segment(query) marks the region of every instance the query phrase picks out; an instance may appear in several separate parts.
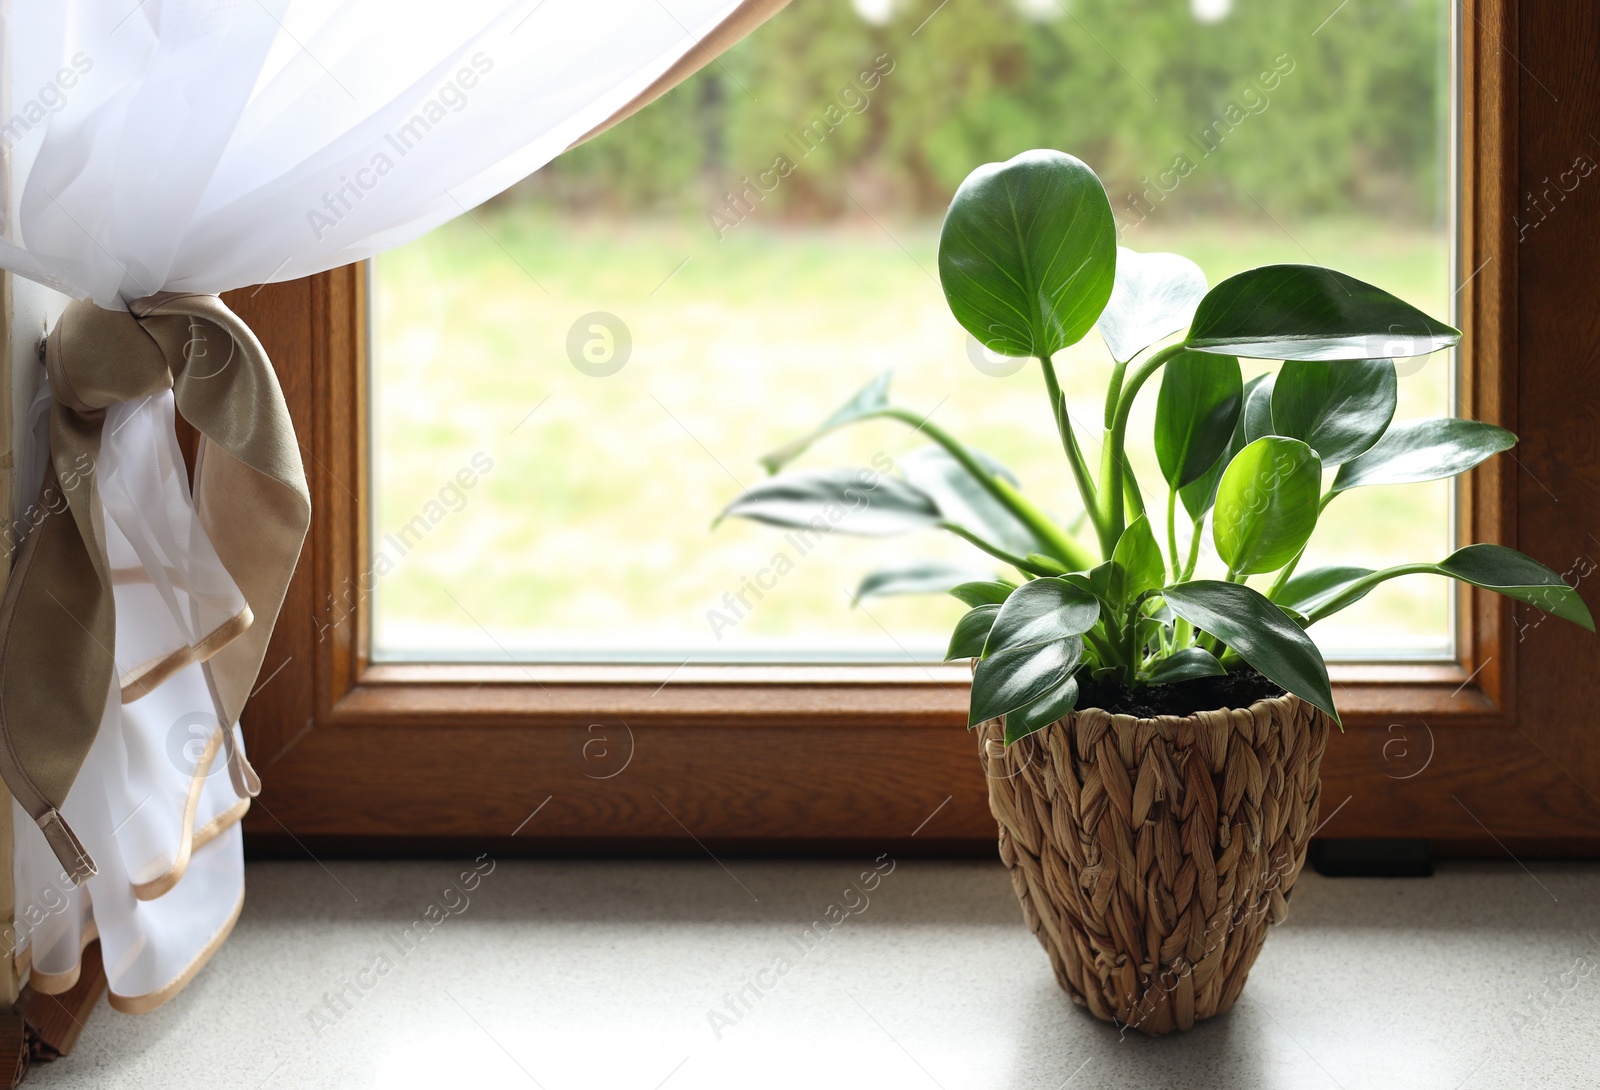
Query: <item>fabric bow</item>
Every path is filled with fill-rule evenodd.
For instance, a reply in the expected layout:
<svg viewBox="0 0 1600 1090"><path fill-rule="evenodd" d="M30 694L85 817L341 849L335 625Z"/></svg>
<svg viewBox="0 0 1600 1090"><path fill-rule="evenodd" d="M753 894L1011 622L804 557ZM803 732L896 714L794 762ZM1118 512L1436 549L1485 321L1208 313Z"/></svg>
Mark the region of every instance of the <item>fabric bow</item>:
<svg viewBox="0 0 1600 1090"><path fill-rule="evenodd" d="M101 722L114 677L123 703L132 703L191 662L201 661L218 713L233 788L242 798L259 792L259 780L238 746L232 729L253 686L310 522L309 491L288 411L271 363L251 330L214 295L160 292L114 312L83 301L70 304L47 339L45 364L55 400L50 425L50 456L37 504L0 607L0 772L18 803L32 816L75 885L96 873L95 864L60 813ZM107 407L170 390L178 410L203 436L193 475L194 546L219 562L227 578L208 584L200 569L166 571L167 580L183 589L184 635L137 662L119 663L113 584L98 466Z"/></svg>

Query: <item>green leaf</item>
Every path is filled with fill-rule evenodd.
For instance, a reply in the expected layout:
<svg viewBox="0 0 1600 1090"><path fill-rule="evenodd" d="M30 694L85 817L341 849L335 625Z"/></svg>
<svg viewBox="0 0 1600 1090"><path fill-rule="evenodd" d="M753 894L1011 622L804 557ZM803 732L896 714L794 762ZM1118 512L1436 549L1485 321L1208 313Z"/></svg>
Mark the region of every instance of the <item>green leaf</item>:
<svg viewBox="0 0 1600 1090"><path fill-rule="evenodd" d="M1007 551L1021 556L1048 548L997 500L963 465L942 446L930 445L913 450L899 458L898 467L906 480L933 500L943 520L960 526L985 540L1002 546ZM994 477L1000 478L1015 486L1016 479L1004 465L975 449L967 448L975 460Z"/></svg>
<svg viewBox="0 0 1600 1090"><path fill-rule="evenodd" d="M1074 638L1013 647L994 653L980 662L974 672L969 717L970 727L1016 710L1043 696L1069 678L1082 659L1083 645L1081 638Z"/></svg>
<svg viewBox="0 0 1600 1090"><path fill-rule="evenodd" d="M1359 457L1342 465L1332 487L1337 492L1360 486L1414 483L1451 477L1476 466L1494 454L1511 448L1518 441L1511 432L1493 425L1459 418L1432 418L1403 421L1393 425L1374 446Z"/></svg>
<svg viewBox="0 0 1600 1090"><path fill-rule="evenodd" d="M1064 681L1026 705L1006 714L1004 726L1004 743L1009 745L1055 723L1075 708L1079 693L1076 678L1069 675Z"/></svg>
<svg viewBox="0 0 1600 1090"><path fill-rule="evenodd" d="M863 578L854 595L856 601L871 597L945 593L960 585L970 585L973 580L993 576L982 570L971 566L934 561L917 561L874 571Z"/></svg>
<svg viewBox="0 0 1600 1090"><path fill-rule="evenodd" d="M980 605L963 615L954 628L947 652L945 661L963 658L980 658L993 623L1000 609L998 604Z"/></svg>
<svg viewBox="0 0 1600 1090"><path fill-rule="evenodd" d="M1308 265L1270 265L1243 272L1216 285L1199 305L1186 344L1195 349L1263 359L1300 360L1353 360L1421 356L1459 343L1460 333L1381 289L1332 270Z"/></svg>
<svg viewBox="0 0 1600 1090"><path fill-rule="evenodd" d="M1595 625L1589 610L1575 589L1564 581L1558 573L1516 550L1492 544L1474 544L1458 550L1436 566L1440 572L1476 586L1491 590L1535 606L1545 612L1577 624L1593 632Z"/></svg>
<svg viewBox="0 0 1600 1090"><path fill-rule="evenodd" d="M1084 573L1071 573L1057 576L1064 582L1094 597L1099 601L1103 612L1108 612L1116 609L1116 604L1106 597L1104 581L1099 585ZM1113 566L1108 562L1099 567L1109 570Z"/></svg>
<svg viewBox="0 0 1600 1090"><path fill-rule="evenodd" d="M1271 413L1275 434L1301 439L1317 452L1324 466L1331 467L1348 462L1370 449L1390 426L1396 407L1398 390L1396 370L1392 359L1335 362L1290 360L1281 367L1271 393Z"/></svg>
<svg viewBox="0 0 1600 1090"><path fill-rule="evenodd" d="M835 532L866 536L884 536L932 526L940 522L940 513L930 496L897 478L861 470L842 469L791 473L767 479L752 487L726 507L716 521L736 516L782 527L797 527L822 533Z"/></svg>
<svg viewBox="0 0 1600 1090"><path fill-rule="evenodd" d="M1296 609L1279 605L1279 608L1297 624L1300 628L1305 629L1309 627L1311 623L1310 617Z"/></svg>
<svg viewBox="0 0 1600 1090"><path fill-rule="evenodd" d="M1163 595L1175 613L1203 631L1217 637L1256 670L1291 693L1324 710L1338 721L1325 662L1312 640L1297 623L1257 591L1244 585L1208 580L1199 580L1166 588Z"/></svg>
<svg viewBox="0 0 1600 1090"><path fill-rule="evenodd" d="M1154 445L1162 474L1170 486L1177 489L1198 479L1215 463L1228 446L1243 405L1243 384L1239 363L1236 357L1186 351L1166 363L1156 407Z"/></svg>
<svg viewBox="0 0 1600 1090"><path fill-rule="evenodd" d="M1437 564L1424 563L1400 565L1368 574L1324 595L1308 612L1313 622L1347 607L1382 582L1410 574L1431 574L1444 575L1533 605L1544 611L1594 631L1593 617L1578 593L1558 573L1517 551L1493 544L1482 543L1464 547Z"/></svg>
<svg viewBox="0 0 1600 1090"><path fill-rule="evenodd" d="M1143 616L1136 619L1136 629L1137 645L1139 649L1138 656L1141 660L1144 655L1158 652L1162 646L1162 640L1167 626L1153 617Z"/></svg>
<svg viewBox="0 0 1600 1090"><path fill-rule="evenodd" d="M1140 515L1125 530L1115 547L1113 554L1112 599L1119 607L1125 606L1144 591L1161 587L1166 579L1165 563L1162 552L1145 515Z"/></svg>
<svg viewBox="0 0 1600 1090"><path fill-rule="evenodd" d="M1252 442L1260 438L1277 434L1272 413L1273 393L1277 377L1276 373L1268 373L1257 377L1248 388L1242 419L1245 442Z"/></svg>
<svg viewBox="0 0 1600 1090"><path fill-rule="evenodd" d="M989 163L972 172L957 190L942 226L937 261L946 300L959 323L988 349L1010 356L1041 356L1054 353L1082 339L1103 311L1112 291L1116 267L1115 225L1108 198L1097 176L1079 160L1056 150L1027 151L1004 163Z"/></svg>
<svg viewBox="0 0 1600 1090"><path fill-rule="evenodd" d="M1198 521L1214 505L1217 485L1225 468L1249 440L1246 435L1246 420L1254 393L1263 383L1267 383L1269 400L1271 374L1262 374L1249 379L1243 386L1244 410L1235 424L1227 447L1222 454L1200 477L1180 489L1180 496L1192 520ZM1270 399L1267 405L1267 414L1270 418Z"/></svg>
<svg viewBox="0 0 1600 1090"><path fill-rule="evenodd" d="M1278 570L1296 557L1314 531L1319 513L1321 465L1314 450L1297 439L1269 435L1245 446L1225 470L1218 488L1213 528L1214 540L1219 555L1233 572L1247 575Z"/></svg>
<svg viewBox="0 0 1600 1090"><path fill-rule="evenodd" d="M963 583L950 589L949 593L968 606L975 607L988 604L1001 605L1015 588L1014 584L1001 580L988 580Z"/></svg>
<svg viewBox="0 0 1600 1090"><path fill-rule="evenodd" d="M1279 607L1306 615L1336 599L1353 585L1372 575L1373 569L1355 566L1327 566L1299 572L1287 581L1279 592L1275 600ZM1369 587L1362 590L1342 605L1352 604L1368 593Z"/></svg>
<svg viewBox="0 0 1600 1090"><path fill-rule="evenodd" d="M1226 674L1226 670L1213 654L1203 648L1191 647L1176 651L1152 664L1142 675L1142 680L1151 685L1170 684L1210 676L1221 676Z"/></svg>
<svg viewBox="0 0 1600 1090"><path fill-rule="evenodd" d="M775 474L824 435L846 425L867 418L888 407L887 397L892 371L884 371L859 391L815 430L763 456L759 463L771 474Z"/></svg>
<svg viewBox="0 0 1600 1090"><path fill-rule="evenodd" d="M1052 573L1058 575L1067 575L1070 570L1059 560L1054 557L1041 553L1030 553L1024 559L1030 564L1046 573Z"/></svg>
<svg viewBox="0 0 1600 1090"><path fill-rule="evenodd" d="M1091 627L1099 617L1100 607L1095 597L1060 579L1047 577L1031 581L1015 590L1003 605L990 633L984 654L991 655L1003 649L1079 636Z"/></svg>
<svg viewBox="0 0 1600 1090"><path fill-rule="evenodd" d="M1096 326L1115 361L1126 362L1161 339L1187 327L1207 289L1204 273L1192 260L1173 253L1141 253L1117 247L1114 287Z"/></svg>
<svg viewBox="0 0 1600 1090"><path fill-rule="evenodd" d="M1123 600L1123 588L1125 584L1125 575L1120 564L1113 560L1108 560L1090 570L1087 577L1091 592L1097 599L1113 610L1120 608ZM1082 588L1075 577L1069 576L1065 579Z"/></svg>

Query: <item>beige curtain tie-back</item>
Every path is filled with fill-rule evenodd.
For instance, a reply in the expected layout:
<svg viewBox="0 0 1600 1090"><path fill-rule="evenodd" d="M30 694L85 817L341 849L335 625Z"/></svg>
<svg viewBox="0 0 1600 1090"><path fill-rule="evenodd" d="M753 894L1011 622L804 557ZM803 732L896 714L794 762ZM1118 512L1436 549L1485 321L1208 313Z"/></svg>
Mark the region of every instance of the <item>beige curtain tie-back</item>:
<svg viewBox="0 0 1600 1090"><path fill-rule="evenodd" d="M46 341L46 365L55 399L50 426L50 456L38 504L39 520L23 544L0 606L0 773L17 800L35 820L74 884L97 873L94 862L59 813L97 733L118 669L113 581L96 474L107 407L173 389L176 408L203 436L192 485L196 517L249 609L216 625L180 657L201 662L216 703L232 785L241 798L256 795L260 783L237 744L233 730L259 669L309 524L309 493L288 410L271 364L251 330L214 295L162 293L132 303L128 311L110 311L85 301L70 303ZM135 700L152 685L122 693Z"/></svg>

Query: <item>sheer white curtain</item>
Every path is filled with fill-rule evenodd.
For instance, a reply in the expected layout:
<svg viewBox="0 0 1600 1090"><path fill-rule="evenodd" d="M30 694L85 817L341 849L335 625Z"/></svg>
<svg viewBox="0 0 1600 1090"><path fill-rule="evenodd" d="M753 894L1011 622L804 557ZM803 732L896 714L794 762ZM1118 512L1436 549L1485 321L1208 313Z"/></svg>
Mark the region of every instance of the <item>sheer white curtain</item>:
<svg viewBox="0 0 1600 1090"><path fill-rule="evenodd" d="M735 0L60 0L11 3L12 109L25 128L11 149L12 211L0 260L15 271L109 307L165 289L213 293L260 282L296 278L371 256L449 220L533 172L634 98L733 12Z"/></svg>
<svg viewBox="0 0 1600 1090"><path fill-rule="evenodd" d="M316 273L409 241L533 172L663 80L699 65L782 4L777 0L9 0L4 28L6 73L0 131L8 168L0 266L104 308L119 309L159 291L213 292ZM202 663L192 662L131 701L126 685L140 664L207 635L203 617L237 614L241 594L200 527L173 432L174 397L170 390L108 409L97 477L114 588L120 699L114 684L98 734L61 811L98 864L99 873L75 889L27 813L16 813L17 956L44 990L61 990L76 978L80 948L98 933L115 1006L136 1012L158 1004L186 983L228 933L242 904L241 799L223 769L218 740L237 725L218 721L215 690ZM43 426L21 453L24 509L46 470L48 432ZM51 403L46 389L30 419L43 422Z"/></svg>

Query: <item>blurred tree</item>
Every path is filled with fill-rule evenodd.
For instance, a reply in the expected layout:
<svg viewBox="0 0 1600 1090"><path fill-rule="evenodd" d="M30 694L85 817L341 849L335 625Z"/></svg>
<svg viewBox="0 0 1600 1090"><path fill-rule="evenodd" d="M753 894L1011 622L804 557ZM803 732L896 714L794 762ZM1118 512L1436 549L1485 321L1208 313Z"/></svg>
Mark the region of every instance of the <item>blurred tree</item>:
<svg viewBox="0 0 1600 1090"><path fill-rule="evenodd" d="M864 19L849 0L800 0L723 58L626 123L566 155L513 192L572 208L711 210L786 156L795 168L757 200L793 218L826 217L853 208L852 196L911 215L939 215L956 186L974 166L1041 145L1069 150L1090 162L1106 181L1121 219L1137 218L1139 202L1183 156L1191 168L1182 178L1184 215L1259 214L1255 200L1283 215L1349 212L1432 222L1444 214L1445 179L1438 175L1449 122L1449 6L1446 0L1407 0L1343 6L1251 0L1206 4L1202 21L1189 0L950 0L878 5L870 13L889 15L883 26Z"/></svg>

